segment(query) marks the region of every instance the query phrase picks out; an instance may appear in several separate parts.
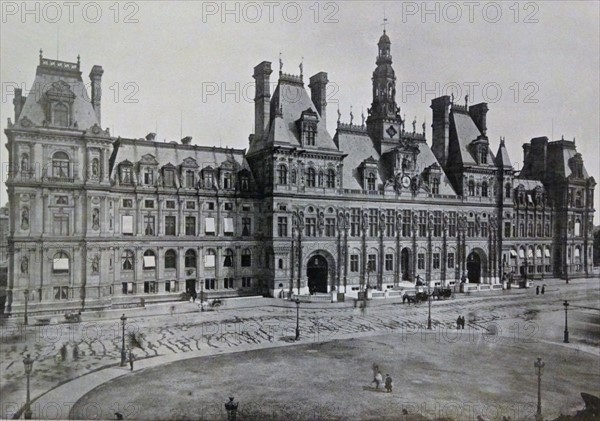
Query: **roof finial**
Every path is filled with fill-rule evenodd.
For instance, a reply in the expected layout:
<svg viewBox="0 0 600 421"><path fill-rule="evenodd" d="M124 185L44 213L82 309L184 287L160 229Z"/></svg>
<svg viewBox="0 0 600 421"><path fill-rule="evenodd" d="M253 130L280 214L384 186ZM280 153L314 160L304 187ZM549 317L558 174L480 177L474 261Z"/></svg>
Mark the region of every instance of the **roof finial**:
<svg viewBox="0 0 600 421"><path fill-rule="evenodd" d="M350 105L350 125L352 125L353 119L352 105L351 107Z"/></svg>
<svg viewBox="0 0 600 421"><path fill-rule="evenodd" d="M282 73L283 63L282 58L282 54L280 50L279 55L279 70L280 74Z"/></svg>
<svg viewBox="0 0 600 421"><path fill-rule="evenodd" d="M43 51L40 47L39 53L40 65L43 57Z"/></svg>
<svg viewBox="0 0 600 421"><path fill-rule="evenodd" d="M454 104L454 92L452 92L451 95L451 104Z"/></svg>
<svg viewBox="0 0 600 421"><path fill-rule="evenodd" d="M465 96L465 107L469 106L468 105L468 102L469 96L467 93Z"/></svg>
<svg viewBox="0 0 600 421"><path fill-rule="evenodd" d="M338 101L338 106L337 111L338 117L337 121L338 125L339 125L341 118L341 113L339 107L339 103Z"/></svg>
<svg viewBox="0 0 600 421"><path fill-rule="evenodd" d="M564 135L565 134L561 135L561 140L564 141Z"/></svg>
<svg viewBox="0 0 600 421"><path fill-rule="evenodd" d="M364 109L365 108L361 107L361 117L362 121L361 123L361 127L364 127L365 122Z"/></svg>
<svg viewBox="0 0 600 421"><path fill-rule="evenodd" d="M303 73L303 61L304 57L302 55L301 61L299 65L300 72L300 76L302 79Z"/></svg>
<svg viewBox="0 0 600 421"><path fill-rule="evenodd" d="M415 116L412 123L413 129L413 133L416 133L416 123L417 121L416 116Z"/></svg>
<svg viewBox="0 0 600 421"><path fill-rule="evenodd" d="M500 136L500 144L501 148L503 146L505 146L505 140L503 136Z"/></svg>
<svg viewBox="0 0 600 421"><path fill-rule="evenodd" d="M77 66L79 69L80 65L80 56L78 53L77 60Z"/></svg>
<svg viewBox="0 0 600 421"><path fill-rule="evenodd" d="M423 135L425 135L426 129L426 117L424 117L424 120L422 125Z"/></svg>

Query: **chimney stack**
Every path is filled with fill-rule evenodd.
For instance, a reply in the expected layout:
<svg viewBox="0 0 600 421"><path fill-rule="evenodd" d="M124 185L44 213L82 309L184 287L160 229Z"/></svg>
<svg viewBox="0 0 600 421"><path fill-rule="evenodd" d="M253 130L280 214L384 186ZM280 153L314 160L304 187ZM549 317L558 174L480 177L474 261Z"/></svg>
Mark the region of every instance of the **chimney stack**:
<svg viewBox="0 0 600 421"><path fill-rule="evenodd" d="M484 136L486 136L487 127L486 124L486 116L488 109L487 103L478 103L480 104L473 105L469 107L469 113L477 127Z"/></svg>
<svg viewBox="0 0 600 421"><path fill-rule="evenodd" d="M103 73L104 72L102 66L94 65L89 75L91 82L91 103L94 109L98 121L98 125L101 126L101 93L102 95L101 86L101 81Z"/></svg>
<svg viewBox="0 0 600 421"><path fill-rule="evenodd" d="M326 117L327 95L326 90L328 81L326 72L319 72L310 78L309 87L311 90L311 98L321 118L322 125L326 130Z"/></svg>
<svg viewBox="0 0 600 421"><path fill-rule="evenodd" d="M442 96L432 100L431 107L433 111L432 134L432 151L443 168L445 168L447 163L449 150L449 114L451 101L449 96Z"/></svg>
<svg viewBox="0 0 600 421"><path fill-rule="evenodd" d="M271 63L267 61L263 61L255 67L253 77L255 81L255 139L261 139L268 128L270 108L270 101L271 97L270 90L270 85Z"/></svg>
<svg viewBox="0 0 600 421"><path fill-rule="evenodd" d="M17 122L20 116L21 111L26 99L26 98L22 96L22 89L20 88L15 88L14 91L14 97L13 101L15 117L15 123Z"/></svg>

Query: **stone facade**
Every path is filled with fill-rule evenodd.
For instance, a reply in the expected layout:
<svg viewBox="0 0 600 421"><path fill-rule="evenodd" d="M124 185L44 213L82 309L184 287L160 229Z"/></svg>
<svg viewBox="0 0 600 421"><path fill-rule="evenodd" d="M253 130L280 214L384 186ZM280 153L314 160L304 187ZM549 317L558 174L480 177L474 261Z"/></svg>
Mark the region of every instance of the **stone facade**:
<svg viewBox="0 0 600 421"><path fill-rule="evenodd" d="M461 105L448 96L433 99L433 136L429 144L424 128L408 127L395 100L396 78L392 65L391 42L385 31L380 40L373 79L373 102L361 124L338 122L334 136L327 132L327 73L314 74L306 91L303 76L280 73L277 87L270 93L271 62L263 62L255 67L255 132L249 136L249 150L194 146L188 136L178 142L158 143L153 132L140 139L115 138L100 122L102 66L92 66L90 99L84 86L79 64L40 58L33 90L25 97L15 89L15 123L7 123L10 175L8 181L10 223L8 263L7 313L21 312L26 298L31 312L134 306L141 301L176 300L184 291L218 297L266 293L277 298L299 293L339 291L354 296L367 285L384 291L419 277L430 284L449 285L464 276L472 283L495 284L507 276L586 276L591 270L594 179L588 176L572 141L538 138L525 145L525 167L519 172L512 168L503 138L495 155L491 150L486 125L487 104Z"/></svg>

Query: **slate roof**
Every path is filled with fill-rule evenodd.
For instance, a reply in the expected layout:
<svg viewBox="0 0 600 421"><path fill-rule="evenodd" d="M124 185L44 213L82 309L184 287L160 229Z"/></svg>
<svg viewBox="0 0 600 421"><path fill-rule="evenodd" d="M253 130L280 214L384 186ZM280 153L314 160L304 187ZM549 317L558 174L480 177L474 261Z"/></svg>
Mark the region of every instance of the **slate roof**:
<svg viewBox="0 0 600 421"><path fill-rule="evenodd" d="M64 94L74 94L74 99L72 107L71 123L77 122L78 129L83 130L88 129L95 124L99 125L97 117L93 108L85 85L81 77L81 72L74 70L63 69L59 66L64 63L70 68L77 66L76 64L44 59L44 63L52 63L52 65L40 65L37 67L35 80L27 96L26 100L19 117L19 121L26 117L36 126L42 126L44 120L47 120L43 106L46 92L57 86L56 84L60 81L66 82L65 87Z"/></svg>
<svg viewBox="0 0 600 421"><path fill-rule="evenodd" d="M503 140L501 140L498 150L497 154L494 161L495 165L500 168L504 167L505 168L512 168L512 164L509 157L505 144Z"/></svg>
<svg viewBox="0 0 600 421"><path fill-rule="evenodd" d="M339 150L348 154L344 159L343 174L343 186L347 189L363 189L361 179L358 168L363 161L371 157L378 161L380 160L380 156L375 148L371 139L366 132L360 133L355 131L351 132L339 131L335 135ZM378 170L377 179L378 185L382 183L382 178Z"/></svg>

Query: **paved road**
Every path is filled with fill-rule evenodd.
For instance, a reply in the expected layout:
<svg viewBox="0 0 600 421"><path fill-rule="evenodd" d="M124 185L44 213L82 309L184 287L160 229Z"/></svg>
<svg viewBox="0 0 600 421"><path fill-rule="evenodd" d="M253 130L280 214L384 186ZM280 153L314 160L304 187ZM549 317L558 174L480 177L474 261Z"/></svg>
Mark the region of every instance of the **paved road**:
<svg viewBox="0 0 600 421"><path fill-rule="evenodd" d="M543 340L561 343L564 328L562 300L571 300L571 346L577 346L588 352L597 352L599 341L598 327L593 325L593 318L600 314L598 301L599 279L572 281L569 287L558 281L547 280L546 295L535 296L535 289L506 291L495 295L459 295L454 299L432 303L432 322L434 330L442 339L454 334L457 316L462 313L467 319L467 330L474 336L493 331L520 340ZM120 359L121 329L119 320L72 324L64 324L41 327L32 327L22 330L10 326L3 328L0 352L2 356L1 371L2 417L10 417L24 404L25 386L22 359L28 352L35 359L31 393L33 400L61 383L115 365ZM128 319L125 346L131 346L140 364L145 360L185 358L199 352L203 355L287 344L294 335L296 320L296 308L271 306L273 307L237 309L227 311L151 316ZM333 339L393 332L414 335L426 330L428 303L416 305L398 304L368 306L366 310L354 308L332 308L325 305L316 307L301 306L300 315L301 340L321 342ZM178 311L193 307L188 303L178 303ZM100 379L101 372L93 375Z"/></svg>

